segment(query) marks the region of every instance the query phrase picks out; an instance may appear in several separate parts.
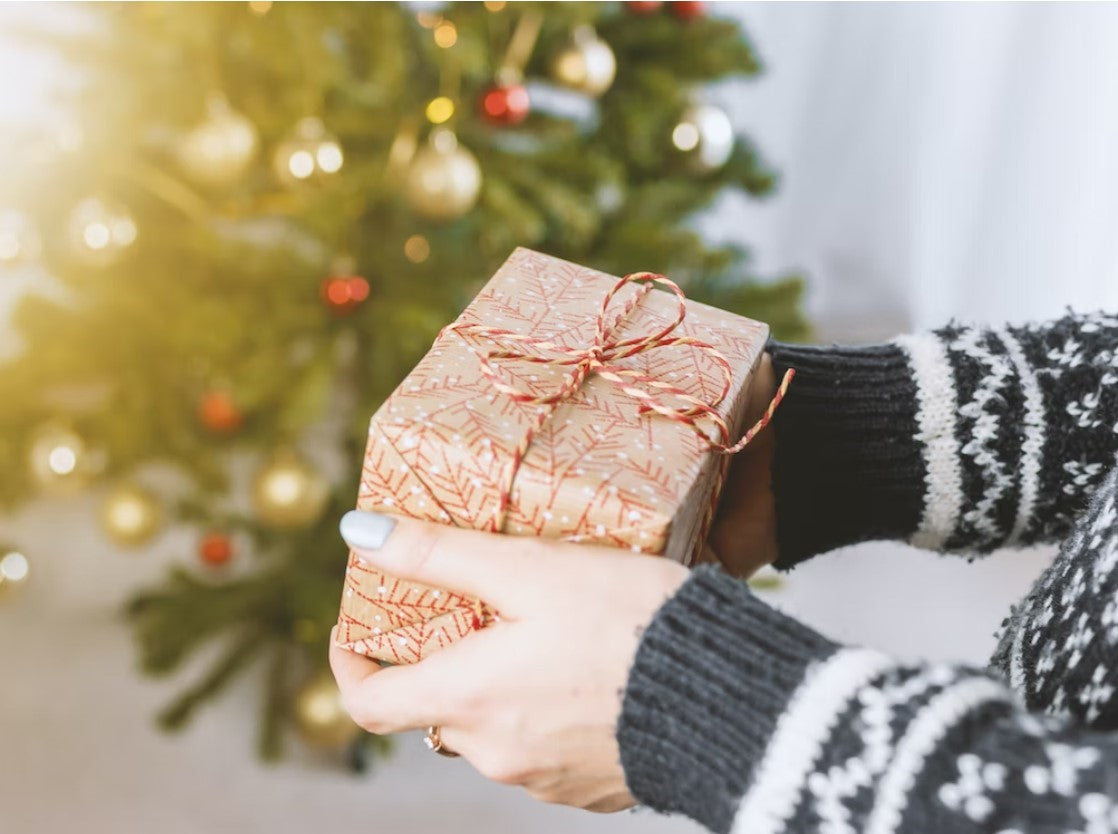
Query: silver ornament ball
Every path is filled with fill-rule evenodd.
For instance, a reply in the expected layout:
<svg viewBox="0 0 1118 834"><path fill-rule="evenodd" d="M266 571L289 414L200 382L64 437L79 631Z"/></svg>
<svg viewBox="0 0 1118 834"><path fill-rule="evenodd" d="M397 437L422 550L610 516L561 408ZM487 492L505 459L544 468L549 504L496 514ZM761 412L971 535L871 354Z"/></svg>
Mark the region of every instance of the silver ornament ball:
<svg viewBox="0 0 1118 834"><path fill-rule="evenodd" d="M689 107L681 116L679 121L673 129L671 137L673 146L686 157L689 168L700 173L708 173L719 169L728 161L733 151L735 138L732 124L724 111L714 105L702 104Z"/></svg>
<svg viewBox="0 0 1118 834"><path fill-rule="evenodd" d="M437 220L449 220L462 216L474 206L480 194L482 182L481 168L475 156L459 144L452 133L441 131L433 135L431 141L417 152L409 167L405 190L407 200L412 209L424 217Z"/></svg>

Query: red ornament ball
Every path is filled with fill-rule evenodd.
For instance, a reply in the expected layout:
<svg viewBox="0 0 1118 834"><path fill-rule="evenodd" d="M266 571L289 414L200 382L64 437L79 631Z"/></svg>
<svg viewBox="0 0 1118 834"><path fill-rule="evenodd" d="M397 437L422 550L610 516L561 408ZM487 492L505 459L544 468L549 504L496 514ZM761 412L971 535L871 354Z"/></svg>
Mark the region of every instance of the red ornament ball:
<svg viewBox="0 0 1118 834"><path fill-rule="evenodd" d="M706 11L705 3L698 0L676 0L676 2L671 2L669 6L672 13L679 20L687 21L700 18L704 16Z"/></svg>
<svg viewBox="0 0 1118 834"><path fill-rule="evenodd" d="M321 288L321 295L328 308L337 314L345 314L351 312L359 306L370 296L370 286L367 280L360 276L330 276L323 281Z"/></svg>
<svg viewBox="0 0 1118 834"><path fill-rule="evenodd" d="M198 419L207 430L215 434L228 434L237 430L243 422L243 414L234 401L230 393L224 390L214 390L205 393L199 400L197 409Z"/></svg>
<svg viewBox="0 0 1118 834"><path fill-rule="evenodd" d="M494 86L487 90L480 101L480 110L485 119L492 123L506 126L519 124L526 119L530 111L530 101L528 91L523 85L517 84L503 86L501 85Z"/></svg>
<svg viewBox="0 0 1118 834"><path fill-rule="evenodd" d="M205 564L212 567L216 567L226 564L232 559L234 552L232 540L228 535L222 532L209 532L202 539L199 545L199 558Z"/></svg>
<svg viewBox="0 0 1118 834"><path fill-rule="evenodd" d="M625 4L628 11L634 14L644 16L653 14L660 10L663 4L660 0L630 0Z"/></svg>

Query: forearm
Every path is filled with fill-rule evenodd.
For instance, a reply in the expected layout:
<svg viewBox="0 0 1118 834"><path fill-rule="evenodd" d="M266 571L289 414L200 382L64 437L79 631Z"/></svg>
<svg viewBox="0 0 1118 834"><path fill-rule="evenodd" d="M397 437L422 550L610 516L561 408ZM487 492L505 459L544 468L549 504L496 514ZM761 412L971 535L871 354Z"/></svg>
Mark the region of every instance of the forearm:
<svg viewBox="0 0 1118 834"><path fill-rule="evenodd" d="M928 549L981 553L1003 546L1053 540L1063 535L1118 450L1118 318L1070 316L1042 325L990 330L953 326L864 348L806 348L775 343L770 347L777 377L789 366L798 374L775 420L776 444L773 472L780 568L788 568L818 552L869 539L900 539Z"/></svg>
<svg viewBox="0 0 1118 834"><path fill-rule="evenodd" d="M714 832L902 832L1048 831L1089 830L1091 815L1118 798L1118 746L1113 736L1026 714L1005 685L976 669L950 664L903 663L873 650L842 648L756 599L744 584L710 568L700 568L658 614L642 640L628 684L617 734L629 787L636 798L658 811L685 813Z"/></svg>

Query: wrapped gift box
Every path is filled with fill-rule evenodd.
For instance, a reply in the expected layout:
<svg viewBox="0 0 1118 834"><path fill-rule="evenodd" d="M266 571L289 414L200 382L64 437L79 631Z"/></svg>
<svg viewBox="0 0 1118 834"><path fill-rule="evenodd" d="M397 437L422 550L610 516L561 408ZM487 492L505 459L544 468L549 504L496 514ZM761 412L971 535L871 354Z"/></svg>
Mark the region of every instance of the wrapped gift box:
<svg viewBox="0 0 1118 834"><path fill-rule="evenodd" d="M684 303L677 296L525 249L516 250L371 419L357 508L515 535L542 536L621 547L688 563L708 521L727 462L699 433L716 438L719 417L734 440L742 429L750 378L767 340L768 326L694 301L685 301L685 318L673 329ZM393 663L412 663L484 625L486 610L476 599L391 578L351 553L346 573L337 640L345 648ZM605 345L601 367L582 360L594 344ZM553 403L544 401L565 386L570 394ZM702 413L697 403L713 403L717 417ZM675 409L676 419L649 409ZM582 367L586 378L571 380Z"/></svg>

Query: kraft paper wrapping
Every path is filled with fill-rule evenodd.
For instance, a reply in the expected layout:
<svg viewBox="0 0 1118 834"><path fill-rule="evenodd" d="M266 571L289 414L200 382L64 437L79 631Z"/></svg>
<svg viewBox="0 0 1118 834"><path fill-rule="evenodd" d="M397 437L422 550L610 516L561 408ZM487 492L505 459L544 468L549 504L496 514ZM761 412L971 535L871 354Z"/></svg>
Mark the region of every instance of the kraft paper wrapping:
<svg viewBox="0 0 1118 834"><path fill-rule="evenodd" d="M496 391L481 370L477 353L500 348L447 330L371 419L357 508L478 529L491 529L509 460L541 408L552 409L548 420L535 435L517 471L503 532L617 546L688 563L725 458L710 451L691 429L655 414L638 414L638 403L618 386L592 373L573 396L553 407L520 403ZM388 577L351 553L345 579L337 640L349 650L394 663L413 663L480 627L477 601L446 589L436 589ZM583 349L592 340L602 302L618 278L526 249L517 249L457 320L481 323ZM706 341L728 359L733 372L730 392L718 408L737 439L742 430L749 380L769 333L766 325L689 300L685 320L675 333ZM722 389L722 373L705 351L679 345L654 349L616 362L672 384L709 403ZM610 339L630 338L659 330L676 318L678 303L670 293L652 291L640 301ZM512 360L498 366L505 381L537 395L554 391L571 368ZM619 309L639 291L629 284L617 296L609 309Z"/></svg>

